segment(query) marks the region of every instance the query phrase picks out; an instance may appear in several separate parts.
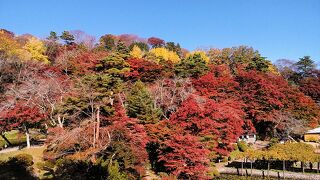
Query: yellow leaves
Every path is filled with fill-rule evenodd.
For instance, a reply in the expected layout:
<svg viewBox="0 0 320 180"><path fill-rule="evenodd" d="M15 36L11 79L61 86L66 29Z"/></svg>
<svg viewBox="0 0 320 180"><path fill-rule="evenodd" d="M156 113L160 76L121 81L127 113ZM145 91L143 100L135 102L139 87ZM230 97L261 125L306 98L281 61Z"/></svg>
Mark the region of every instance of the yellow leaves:
<svg viewBox="0 0 320 180"><path fill-rule="evenodd" d="M23 48L28 51L31 55L31 60L34 60L46 63L49 63L48 57L45 55L44 54L46 50L44 45L43 42L38 39L34 37L31 37Z"/></svg>
<svg viewBox="0 0 320 180"><path fill-rule="evenodd" d="M234 159L249 158L247 159L254 160L256 159L261 160L284 160L308 162L318 162L320 158L320 155L316 154L313 146L305 143L300 142L298 143L293 143L277 144L271 147L270 149L266 150L259 150L249 149L244 152L240 152L239 150L233 151L230 155L231 158Z"/></svg>
<svg viewBox="0 0 320 180"><path fill-rule="evenodd" d="M316 162L318 157L314 152L314 148L310 145L305 143L299 143L301 142L297 143L293 143L277 144L271 147L269 150L261 151L255 155L257 159L274 160L282 160L301 161L305 161Z"/></svg>
<svg viewBox="0 0 320 180"><path fill-rule="evenodd" d="M188 57L193 56L197 54L200 55L201 59L205 61L207 63L209 63L210 59L209 58L206 54L206 52L198 50L191 52L186 55L186 58L190 58Z"/></svg>
<svg viewBox="0 0 320 180"><path fill-rule="evenodd" d="M159 58L163 58L163 60L168 61L169 61L175 64L180 62L180 58L179 57L175 52L171 51L167 50L169 49L164 48L160 47L162 48L155 48L150 50L150 53L154 55L155 57Z"/></svg>
<svg viewBox="0 0 320 180"><path fill-rule="evenodd" d="M142 58L143 55L142 50L137 46L135 44L131 52L130 53L131 56L135 58Z"/></svg>
<svg viewBox="0 0 320 180"><path fill-rule="evenodd" d="M5 58L10 58L17 57L24 60L25 59L28 57L27 54L27 52L22 49L21 48L20 44L12 37L7 34L3 31L0 31L0 55Z"/></svg>
<svg viewBox="0 0 320 180"><path fill-rule="evenodd" d="M304 140L307 142L318 142L320 139L319 135L317 134L305 134L304 136Z"/></svg>
<svg viewBox="0 0 320 180"><path fill-rule="evenodd" d="M34 37L31 37L26 44L25 44L23 48L22 45L18 43L16 39L2 31L0 31L0 55L5 58L17 58L21 60L21 61L32 60L40 61L45 63L49 63L48 58L48 57L44 55L44 54L46 50L44 45L41 41Z"/></svg>
<svg viewBox="0 0 320 180"><path fill-rule="evenodd" d="M277 68L270 62L268 62L268 66L267 71L271 73L276 75L280 75L280 74Z"/></svg>

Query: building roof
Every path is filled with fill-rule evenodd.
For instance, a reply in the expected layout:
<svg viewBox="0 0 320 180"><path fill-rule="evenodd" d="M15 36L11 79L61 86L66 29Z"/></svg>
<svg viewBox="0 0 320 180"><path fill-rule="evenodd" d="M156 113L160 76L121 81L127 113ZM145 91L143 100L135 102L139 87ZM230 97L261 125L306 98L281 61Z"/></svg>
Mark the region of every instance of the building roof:
<svg viewBox="0 0 320 180"><path fill-rule="evenodd" d="M318 134L319 133L320 135L320 127L314 129L312 129L306 132L306 134Z"/></svg>

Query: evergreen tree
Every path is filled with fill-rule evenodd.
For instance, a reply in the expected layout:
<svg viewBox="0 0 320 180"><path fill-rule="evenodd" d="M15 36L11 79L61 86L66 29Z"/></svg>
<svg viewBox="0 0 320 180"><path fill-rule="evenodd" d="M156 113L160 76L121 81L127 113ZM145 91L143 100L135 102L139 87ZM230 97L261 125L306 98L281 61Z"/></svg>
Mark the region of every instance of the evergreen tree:
<svg viewBox="0 0 320 180"><path fill-rule="evenodd" d="M121 54L126 55L130 54L129 53L129 50L124 43L125 42L119 41L117 44L116 51Z"/></svg>
<svg viewBox="0 0 320 180"><path fill-rule="evenodd" d="M49 40L54 42L58 40L58 36L57 36L56 32L52 31L50 32L50 36L46 38Z"/></svg>
<svg viewBox="0 0 320 180"><path fill-rule="evenodd" d="M295 64L297 68L298 73L299 73L302 78L306 77L310 77L312 74L312 70L314 70L316 66L314 62L310 57L311 56L304 56L303 58L299 58L301 59Z"/></svg>
<svg viewBox="0 0 320 180"><path fill-rule="evenodd" d="M132 50L134 46L138 46L142 51L147 51L145 52L149 51L149 47L146 43L140 42L133 42L129 47L130 52Z"/></svg>
<svg viewBox="0 0 320 180"><path fill-rule="evenodd" d="M137 81L133 86L127 98L127 110L128 116L133 118L137 118L143 121L143 123L155 123L159 118L160 114L160 110L154 107L154 103L152 98L145 86L141 81Z"/></svg>
<svg viewBox="0 0 320 180"><path fill-rule="evenodd" d="M167 47L165 48L171 51L176 52L179 56L180 58L181 56L181 52L182 54L180 44L179 43L175 44L174 42L167 42L165 47Z"/></svg>
<svg viewBox="0 0 320 180"><path fill-rule="evenodd" d="M68 31L63 31L62 35L59 37L66 42L65 43L69 45L72 44L75 39L73 35Z"/></svg>
<svg viewBox="0 0 320 180"><path fill-rule="evenodd" d="M176 65L175 70L178 75L184 77L198 77L201 75L205 74L209 69L206 62L201 56L202 55L198 53L194 53L196 54L191 55L185 59L181 60L181 62L180 63Z"/></svg>
<svg viewBox="0 0 320 180"><path fill-rule="evenodd" d="M267 72L269 68L270 63L271 62L267 60L266 57L263 57L260 56L252 58L252 60L251 60L246 68L248 70L255 70L263 72Z"/></svg>
<svg viewBox="0 0 320 180"><path fill-rule="evenodd" d="M109 165L108 170L108 175L109 175L107 179L110 180L124 180L128 179L127 175L124 173L120 172L120 170L119 165L117 161L113 162L115 163Z"/></svg>
<svg viewBox="0 0 320 180"><path fill-rule="evenodd" d="M111 34L107 34L105 35L100 37L100 41L99 39L101 45L108 50L113 50L115 46L115 36Z"/></svg>
<svg viewBox="0 0 320 180"><path fill-rule="evenodd" d="M125 60L123 56L123 54L115 53L113 54L111 54L105 58L99 61L97 65L96 66L96 70L102 72L107 73L113 76L114 77L124 77L124 74L130 71L130 66Z"/></svg>

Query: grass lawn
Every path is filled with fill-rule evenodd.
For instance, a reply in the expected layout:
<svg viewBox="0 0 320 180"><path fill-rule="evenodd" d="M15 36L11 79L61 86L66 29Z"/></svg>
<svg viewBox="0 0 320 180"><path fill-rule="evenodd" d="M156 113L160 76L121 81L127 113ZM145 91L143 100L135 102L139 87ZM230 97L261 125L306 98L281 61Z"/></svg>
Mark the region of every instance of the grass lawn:
<svg viewBox="0 0 320 180"><path fill-rule="evenodd" d="M11 130L13 131L5 132L4 136L9 140L11 144L16 145L22 143L26 141L26 139L25 135L21 133L17 130ZM4 147L7 142L0 136L0 148Z"/></svg>
<svg viewBox="0 0 320 180"><path fill-rule="evenodd" d="M20 132L17 130L13 130L11 131L5 132L5 136L9 141L10 143L14 145L18 145L26 142L26 138L25 134ZM35 129L31 129L30 132L30 137L34 139L42 139L46 136L40 133ZM0 135L0 149L4 147L7 143Z"/></svg>
<svg viewBox="0 0 320 180"><path fill-rule="evenodd" d="M40 162L42 161L43 153L44 149L45 151L45 147L43 146L39 147L35 147L29 148L30 149L25 148L21 150L15 151L4 153L0 153L0 161L3 161L8 160L9 157L11 157L15 156L19 154L29 154L33 156L33 159L34 163Z"/></svg>
<svg viewBox="0 0 320 180"><path fill-rule="evenodd" d="M36 147L28 148L30 149L25 148L21 150L14 151L5 153L0 153L0 161L5 161L9 159L11 157L21 154L27 154L32 155L34 164L33 163L34 173L39 177L42 173L42 171L37 167L37 163L43 162L43 151L45 150L45 146L39 146L41 147Z"/></svg>

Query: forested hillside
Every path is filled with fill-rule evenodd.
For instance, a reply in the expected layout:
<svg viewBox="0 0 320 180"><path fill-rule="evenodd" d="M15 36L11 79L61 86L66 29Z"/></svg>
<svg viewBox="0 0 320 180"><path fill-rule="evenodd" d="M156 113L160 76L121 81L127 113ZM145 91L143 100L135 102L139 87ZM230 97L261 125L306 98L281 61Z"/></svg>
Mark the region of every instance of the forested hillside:
<svg viewBox="0 0 320 180"><path fill-rule="evenodd" d="M41 39L29 34L17 35L3 28L0 32L0 130L2 135L11 130L18 130L26 134L28 140L30 129L38 129L46 134L46 149L44 156L50 170L46 170L58 178L95 176L101 178L112 177L120 179L138 179L144 175L148 163L156 173L175 176L181 179L199 179L208 177L214 174L213 163L228 156L239 136L245 134L256 133L260 139L283 138L291 137L298 138L307 130L318 126L320 119L320 71L310 56L301 57L299 61L279 60L274 64L256 50L246 46L233 47L220 49L213 48L188 51L175 42L166 41L156 37L144 38L129 34L117 35L107 34L102 36L96 41L94 37L80 31L65 31L61 33L51 32L47 38Z"/></svg>

